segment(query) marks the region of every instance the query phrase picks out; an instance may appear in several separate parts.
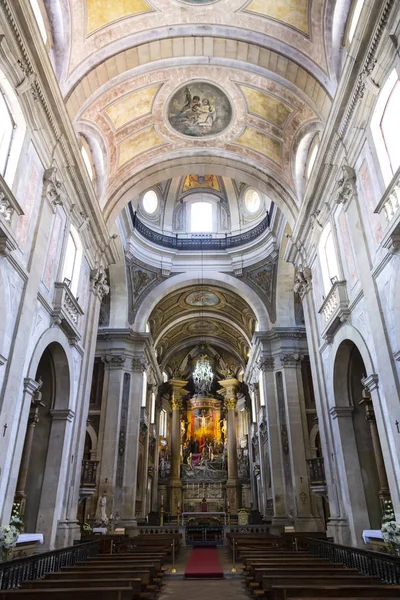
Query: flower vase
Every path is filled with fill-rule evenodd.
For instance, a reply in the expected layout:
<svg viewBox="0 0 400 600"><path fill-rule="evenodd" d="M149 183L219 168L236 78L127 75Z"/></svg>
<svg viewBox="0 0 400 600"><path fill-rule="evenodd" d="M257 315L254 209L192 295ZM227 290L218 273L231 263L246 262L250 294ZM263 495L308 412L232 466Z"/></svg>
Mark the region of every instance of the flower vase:
<svg viewBox="0 0 400 600"><path fill-rule="evenodd" d="M11 549L6 548L2 547L1 549L0 547L0 563L3 562L10 560L11 556Z"/></svg>

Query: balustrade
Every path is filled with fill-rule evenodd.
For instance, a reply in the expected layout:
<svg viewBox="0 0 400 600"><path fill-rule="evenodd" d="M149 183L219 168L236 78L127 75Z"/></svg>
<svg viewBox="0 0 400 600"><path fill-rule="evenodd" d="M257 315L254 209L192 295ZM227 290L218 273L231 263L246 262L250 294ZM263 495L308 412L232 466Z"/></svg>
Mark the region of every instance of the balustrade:
<svg viewBox="0 0 400 600"><path fill-rule="evenodd" d="M400 558L383 553L335 544L324 540L308 538L309 550L312 555L318 557L328 559L329 561L342 564L349 568L357 569L362 574L372 577L378 577L388 584L400 584Z"/></svg>
<svg viewBox="0 0 400 600"><path fill-rule="evenodd" d="M92 541L74 546L17 559L0 563L0 590L6 590L16 588L21 586L24 581L41 579L48 573L59 571L64 567L71 566L86 559L97 555L99 551L99 541Z"/></svg>
<svg viewBox="0 0 400 600"><path fill-rule="evenodd" d="M318 312L322 315L323 328L322 336L329 341L340 324L342 322L347 319L350 312L348 308L349 304L346 281L336 281L333 285Z"/></svg>
<svg viewBox="0 0 400 600"><path fill-rule="evenodd" d="M381 215L382 224L384 231L391 224L400 213L400 174L398 172L392 181L391 185L389 186L375 210L375 212Z"/></svg>
<svg viewBox="0 0 400 600"><path fill-rule="evenodd" d="M310 486L315 486L326 485L326 480L324 464L324 458L314 458L312 459L308 459L307 462L309 468L310 482Z"/></svg>
<svg viewBox="0 0 400 600"><path fill-rule="evenodd" d="M84 460L82 461L81 480L81 487L96 487L96 480L97 468L100 461Z"/></svg>
<svg viewBox="0 0 400 600"><path fill-rule="evenodd" d="M82 310L67 284L66 283L56 282L54 285L55 289L53 305L54 309L52 313L53 321L61 327L65 332L71 343L75 343L79 341L81 337L79 330L80 318L83 314Z"/></svg>

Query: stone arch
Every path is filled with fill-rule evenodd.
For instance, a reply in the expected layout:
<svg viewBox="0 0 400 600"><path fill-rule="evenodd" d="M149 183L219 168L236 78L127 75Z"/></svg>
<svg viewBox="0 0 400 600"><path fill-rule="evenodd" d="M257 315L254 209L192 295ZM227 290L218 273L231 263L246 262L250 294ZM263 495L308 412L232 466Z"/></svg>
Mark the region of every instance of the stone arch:
<svg viewBox="0 0 400 600"><path fill-rule="evenodd" d="M39 339L33 352L28 368L26 377L35 379L39 363L42 356L47 347L51 346L54 353L55 366L61 368L60 374L60 382L56 386L56 391L60 397L56 400L57 408L67 409L72 407L72 383L74 380L73 361L70 355L71 349L62 331L58 328L48 328ZM62 388L61 383L66 387Z"/></svg>
<svg viewBox="0 0 400 600"><path fill-rule="evenodd" d="M86 427L86 432L90 438L91 442L91 460L95 460L95 458L98 446L98 437L96 432L93 426L89 423Z"/></svg>
<svg viewBox="0 0 400 600"><path fill-rule="evenodd" d="M147 322L152 311L159 301L168 294L181 288L191 285L198 284L199 280L192 272L185 272L166 279L150 291L145 302L139 308L134 321L132 325L132 329L137 332L145 333ZM226 273L218 273L218 279L206 274L204 274L203 285L212 285L224 288L236 293L241 293L256 315L258 323L258 329L262 331L270 329L270 322L267 310L261 299L249 286L239 279Z"/></svg>
<svg viewBox="0 0 400 600"><path fill-rule="evenodd" d="M233 156L225 152L211 149L204 150L193 148L189 157L187 151L175 152L161 158L153 159L140 167L136 172L129 171L129 176L122 177L118 189L112 189L106 203L103 207L104 216L109 226L113 223L122 210L132 199L166 178L179 177L190 172L194 172L200 175L205 175L211 171L215 175L239 180L258 190L269 197L283 213L292 229L298 212L297 202L294 194L289 188L278 181L276 174L264 164L250 165L243 157Z"/></svg>

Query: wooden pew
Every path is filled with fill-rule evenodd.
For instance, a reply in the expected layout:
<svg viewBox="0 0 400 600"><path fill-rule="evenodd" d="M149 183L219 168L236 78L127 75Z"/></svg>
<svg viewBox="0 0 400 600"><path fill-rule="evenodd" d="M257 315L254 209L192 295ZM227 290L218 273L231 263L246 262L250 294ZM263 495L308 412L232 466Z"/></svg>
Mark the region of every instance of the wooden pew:
<svg viewBox="0 0 400 600"><path fill-rule="evenodd" d="M44 590L48 589L73 588L101 588L118 587L131 588L131 598L140 598L142 591L142 582L140 578L127 578L126 575L123 579L117 578L105 578L99 573L97 579L60 579L47 579L32 581L26 581L21 589L40 589Z"/></svg>
<svg viewBox="0 0 400 600"><path fill-rule="evenodd" d="M382 600L385 598L400 598L400 586L384 585L368 585L364 586L359 584L353 585L338 585L330 584L315 586L309 583L307 587L295 586L288 584L272 586L271 590L267 592L269 600L276 600L301 599L306 600L317 599L321 600L328 598L338 600L344 598L355 600L360 600L367 598L377 600Z"/></svg>
<svg viewBox="0 0 400 600"><path fill-rule="evenodd" d="M140 591L145 591L146 587L151 583L152 579L149 570L141 570L132 569L128 570L115 571L101 570L101 577L107 578L111 577L115 579L123 579L136 578L140 579L142 587ZM72 580L82 578L82 571L77 571L73 570L71 571L67 571L51 573L47 574L44 579L38 581L55 580L53 581L62 580ZM85 580L89 581L98 579L99 575L98 569L93 571L85 571L84 576Z"/></svg>
<svg viewBox="0 0 400 600"><path fill-rule="evenodd" d="M99 587L89 588L55 588L47 590L41 589L24 589L0 591L0 600L70 600L75 597L76 600L132 600L132 587L123 587L115 586L108 588Z"/></svg>

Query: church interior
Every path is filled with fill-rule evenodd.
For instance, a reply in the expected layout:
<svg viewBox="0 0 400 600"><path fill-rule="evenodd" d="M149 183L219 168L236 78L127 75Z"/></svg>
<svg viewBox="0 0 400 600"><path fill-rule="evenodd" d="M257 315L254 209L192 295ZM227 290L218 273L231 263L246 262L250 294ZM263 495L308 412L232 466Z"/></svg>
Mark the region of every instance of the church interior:
<svg viewBox="0 0 400 600"><path fill-rule="evenodd" d="M359 586L357 598L374 597L400 597L400 3L396 0L0 0L0 600L15 596L63 599L73 593L71 583L54 590L57 571L75 566L87 570L87 581L75 575L75 598L164 600L205 593L187 579L210 579L210 600L225 594L224 579L229 579L233 596L272 599L305 597L301 581L311 597L334 597L334 591L321 588L342 585L336 597L356 598L350 584ZM96 592L87 583L104 569L117 568L117 559L131 574L124 589L109 575ZM278 555L282 571L268 571ZM132 575L141 566L139 592ZM325 564L324 578L312 570ZM328 571L336 561L344 572ZM292 562L305 572L287 571Z"/></svg>

